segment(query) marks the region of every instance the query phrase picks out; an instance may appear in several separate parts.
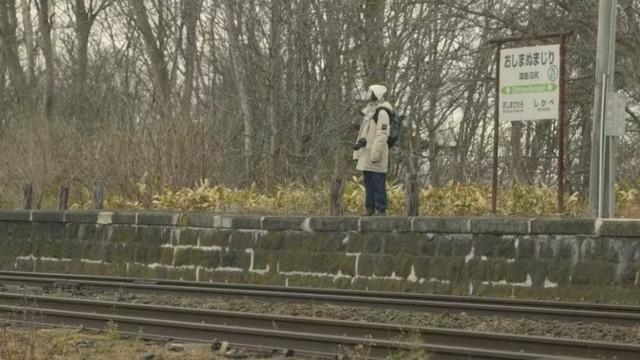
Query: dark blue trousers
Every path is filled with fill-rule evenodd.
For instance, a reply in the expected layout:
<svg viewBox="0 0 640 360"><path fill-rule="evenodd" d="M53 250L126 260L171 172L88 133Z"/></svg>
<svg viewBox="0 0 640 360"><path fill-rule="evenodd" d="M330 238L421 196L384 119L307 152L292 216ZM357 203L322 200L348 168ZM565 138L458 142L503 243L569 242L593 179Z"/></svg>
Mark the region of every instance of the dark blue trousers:
<svg viewBox="0 0 640 360"><path fill-rule="evenodd" d="M379 211L386 211L387 207L386 178L386 174L374 172L365 171L363 172L365 191L365 206L367 209Z"/></svg>

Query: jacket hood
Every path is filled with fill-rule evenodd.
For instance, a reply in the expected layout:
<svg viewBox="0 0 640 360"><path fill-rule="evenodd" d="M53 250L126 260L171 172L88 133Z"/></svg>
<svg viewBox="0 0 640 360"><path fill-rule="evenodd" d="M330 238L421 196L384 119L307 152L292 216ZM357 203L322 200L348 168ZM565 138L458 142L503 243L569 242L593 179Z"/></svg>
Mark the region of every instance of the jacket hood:
<svg viewBox="0 0 640 360"><path fill-rule="evenodd" d="M383 101L385 96L387 92L387 88L385 86L381 85L372 85L368 87L367 95L370 99L373 94L377 100L378 101Z"/></svg>
<svg viewBox="0 0 640 360"><path fill-rule="evenodd" d="M385 101L383 102L376 107L381 107L385 108L390 111L393 111L393 107L389 102Z"/></svg>

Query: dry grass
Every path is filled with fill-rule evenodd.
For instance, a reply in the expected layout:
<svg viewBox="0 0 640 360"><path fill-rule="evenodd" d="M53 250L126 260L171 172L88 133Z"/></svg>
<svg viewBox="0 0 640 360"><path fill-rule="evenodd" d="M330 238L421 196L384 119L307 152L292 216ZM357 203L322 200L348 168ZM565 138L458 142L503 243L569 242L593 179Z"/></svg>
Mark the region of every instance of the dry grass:
<svg viewBox="0 0 640 360"><path fill-rule="evenodd" d="M162 344L145 342L140 340L115 339L111 330L100 334L72 329L37 329L29 327L19 328L6 327L0 330L0 359L5 360L112 360L137 360L141 354L149 352L156 355L154 360L204 360L225 359L214 355L208 348L201 348L178 352L166 350Z"/></svg>
<svg viewBox="0 0 640 360"><path fill-rule="evenodd" d="M123 339L117 332L117 328L110 326L101 333L92 333L75 329L38 329L32 326L24 327L5 327L0 330L0 360L134 360L139 359L141 354L150 353L155 354L154 360L220 360L234 358L217 355L210 350L208 346L200 346L180 352L167 350L161 343L147 342L137 339ZM429 356L423 351L414 350L390 355L389 360L428 360ZM368 350L366 346L357 346L349 356L355 360L367 358ZM249 357L242 359L282 359L282 357Z"/></svg>

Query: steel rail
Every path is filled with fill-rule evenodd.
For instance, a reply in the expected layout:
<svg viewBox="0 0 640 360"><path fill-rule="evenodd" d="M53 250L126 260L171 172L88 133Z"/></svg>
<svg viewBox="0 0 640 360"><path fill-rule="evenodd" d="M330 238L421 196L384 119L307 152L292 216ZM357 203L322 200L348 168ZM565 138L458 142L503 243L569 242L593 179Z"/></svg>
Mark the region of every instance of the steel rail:
<svg viewBox="0 0 640 360"><path fill-rule="evenodd" d="M57 325L74 326L81 326L86 329L103 330L111 324L116 324L118 331L122 334L196 342L210 342L214 339L228 342L235 346L256 349L292 349L298 352L310 352L329 355L344 354L355 347L360 346L366 349L366 358L375 359L386 359L391 352L414 350L422 350L430 353L430 359L439 360L467 360L471 358L481 360L538 360L542 359L557 360L569 360L586 359L572 357L478 348L467 346L454 346L382 339L297 331L292 331L190 322L141 317L62 310L33 307L0 305L0 312L4 321L19 322L30 324L53 326Z"/></svg>
<svg viewBox="0 0 640 360"><path fill-rule="evenodd" d="M640 358L640 345L555 338L551 337L514 335L510 334L400 325L315 318L307 318L290 316L176 307L70 298L39 296L27 296L20 294L0 293L0 305L15 307L24 306L50 310L73 311L111 315L217 325L229 325L265 329L273 329L286 331L332 335L338 334L352 338L398 340L407 338L432 345L473 347L506 351L542 354L546 356L561 356L590 357L602 359L634 360Z"/></svg>
<svg viewBox="0 0 640 360"><path fill-rule="evenodd" d="M0 284L30 285L45 287L65 286L79 288L111 290L126 289L128 292L228 298L246 298L292 303L328 303L338 305L346 305L436 313L463 313L481 316L502 316L522 318L542 318L563 321L597 322L625 326L637 326L640 322L640 307L636 306L550 301L520 300L460 296L338 290L233 284L188 282L163 280L149 280L130 278L40 273L0 272Z"/></svg>

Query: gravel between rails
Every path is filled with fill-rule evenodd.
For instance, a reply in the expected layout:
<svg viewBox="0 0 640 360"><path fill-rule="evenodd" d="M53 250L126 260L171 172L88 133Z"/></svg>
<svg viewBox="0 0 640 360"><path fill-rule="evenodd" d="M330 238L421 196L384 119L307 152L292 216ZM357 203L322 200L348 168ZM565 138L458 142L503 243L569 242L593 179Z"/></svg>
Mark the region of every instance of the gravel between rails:
<svg viewBox="0 0 640 360"><path fill-rule="evenodd" d="M421 312L415 312L353 306L339 306L327 304L302 304L278 302L271 302L249 299L229 299L142 294L85 289L77 290L26 288L6 287L0 291L9 292L22 292L32 295L41 295L73 297L146 304L177 306L194 308L249 312L346 320L404 324L417 326L472 330L525 335L533 335L586 340L640 344L640 325L633 327L614 326L600 323L566 322L543 320L517 319L494 316L488 317L480 317L463 314L433 314Z"/></svg>

